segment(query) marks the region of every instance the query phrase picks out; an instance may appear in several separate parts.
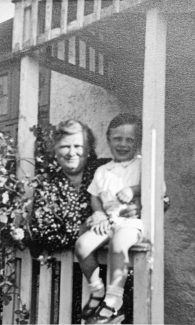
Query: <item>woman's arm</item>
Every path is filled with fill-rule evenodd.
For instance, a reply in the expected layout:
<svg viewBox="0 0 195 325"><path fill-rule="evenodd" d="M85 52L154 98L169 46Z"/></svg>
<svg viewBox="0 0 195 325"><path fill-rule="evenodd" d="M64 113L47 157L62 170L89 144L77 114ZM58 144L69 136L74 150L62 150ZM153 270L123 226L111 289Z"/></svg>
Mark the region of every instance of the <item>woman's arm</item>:
<svg viewBox="0 0 195 325"><path fill-rule="evenodd" d="M92 209L95 213L95 211L100 211L104 212L103 206L101 201L99 197L92 195L91 196L91 205Z"/></svg>

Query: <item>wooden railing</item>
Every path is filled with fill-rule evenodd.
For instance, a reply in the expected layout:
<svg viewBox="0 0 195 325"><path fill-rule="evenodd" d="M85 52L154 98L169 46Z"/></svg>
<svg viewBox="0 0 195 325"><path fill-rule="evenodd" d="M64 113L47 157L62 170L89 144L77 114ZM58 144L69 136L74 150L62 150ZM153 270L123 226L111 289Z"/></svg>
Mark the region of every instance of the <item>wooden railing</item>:
<svg viewBox="0 0 195 325"><path fill-rule="evenodd" d="M73 279L74 267L77 261L72 250L65 250L60 253L53 254L53 261L50 267L46 264L41 265L40 261L32 258L28 249L22 251L17 250L16 257L16 290L9 305L5 306L3 312L3 324L17 324L16 319L18 316L14 311L20 309L22 304L26 304L26 308L30 311L30 315L29 324L71 324L73 317L72 313L73 299ZM141 320L138 316L142 312L142 323L147 323L147 318L143 322L145 315L145 309L139 308L146 299L147 288L146 273L149 275L150 258L150 248L148 244L142 243L132 248L129 253L130 261L129 266L134 268L134 322ZM83 275L80 280L82 283L80 284L81 290L81 307L85 304L89 296L87 283ZM107 264L107 248L100 250L98 257L100 264ZM109 274L109 270L107 270L107 281ZM140 263L143 263L144 269L142 268Z"/></svg>
<svg viewBox="0 0 195 325"><path fill-rule="evenodd" d="M35 57L39 62L41 64L54 71L61 73L92 83L94 83L103 87L108 88L110 84L109 81L112 77L112 69L111 62L108 61L108 55L105 55L103 51L95 46L91 40L93 38L93 34L90 34L91 39L79 36L72 36L68 39L64 40L60 40L53 42L51 46L47 46L40 50L38 54L35 53L30 55Z"/></svg>
<svg viewBox="0 0 195 325"><path fill-rule="evenodd" d="M97 22L101 19L112 16L114 14L136 6L142 3L146 2L146 0L70 0L63 0L59 1L53 0L13 0L15 4L14 30L13 35L13 51L28 49L34 46L38 46L50 41L74 32L95 22Z"/></svg>

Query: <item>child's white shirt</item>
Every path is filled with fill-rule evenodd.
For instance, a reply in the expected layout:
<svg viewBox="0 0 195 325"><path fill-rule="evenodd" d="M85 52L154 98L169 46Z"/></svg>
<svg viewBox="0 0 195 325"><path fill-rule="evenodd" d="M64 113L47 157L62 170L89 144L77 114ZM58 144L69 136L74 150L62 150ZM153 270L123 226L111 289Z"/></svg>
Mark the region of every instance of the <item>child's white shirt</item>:
<svg viewBox="0 0 195 325"><path fill-rule="evenodd" d="M119 205L116 195L118 192L126 187L129 187L139 185L141 181L141 159L138 157L136 157L130 161L124 162L114 162L113 160L104 165L100 166L96 171L93 179L91 183L88 188L89 193L100 198L102 202L104 208L108 213L109 208L116 208L115 203Z"/></svg>

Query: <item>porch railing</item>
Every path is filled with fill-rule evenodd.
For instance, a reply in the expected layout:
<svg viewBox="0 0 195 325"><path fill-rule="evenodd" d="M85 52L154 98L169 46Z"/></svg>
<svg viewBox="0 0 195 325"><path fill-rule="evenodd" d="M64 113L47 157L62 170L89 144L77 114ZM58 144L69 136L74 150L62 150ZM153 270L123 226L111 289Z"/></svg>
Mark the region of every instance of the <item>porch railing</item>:
<svg viewBox="0 0 195 325"><path fill-rule="evenodd" d="M3 324L16 324L18 315L14 312L21 307L21 303L26 305L26 309L30 311L29 324L71 324L73 317L73 287L75 279L73 276L75 264L77 261L72 250L65 250L60 253L53 254L53 262L49 268L47 264L41 265L40 261L32 258L28 249L23 251L17 251L16 256L16 283L17 287L13 295L12 300L8 305L4 307L3 314ZM150 266L150 249L148 244L142 243L132 248L129 253L130 260L129 267L133 267L134 271L134 323L141 323L147 323L147 314L145 308L142 308L142 302L145 303L147 298L144 293L147 293L146 271L149 272L149 267L146 267L145 261L148 261L148 266ZM87 283L85 278L81 274L80 278L75 280L81 282L79 286L81 289L80 309L86 302L89 296ZM101 265L107 264L107 249L102 249L99 253L98 258ZM144 263L144 269L140 269L141 263ZM107 268L107 281L109 276L109 271ZM140 312L143 315L140 317Z"/></svg>
<svg viewBox="0 0 195 325"><path fill-rule="evenodd" d="M93 23L97 22L101 19L112 16L112 15L146 2L148 0L73 0L64 0L60 1L52 0L13 0L15 4L14 31L13 38L13 51L23 50L28 49L34 46L39 46L47 42L61 37L79 30Z"/></svg>

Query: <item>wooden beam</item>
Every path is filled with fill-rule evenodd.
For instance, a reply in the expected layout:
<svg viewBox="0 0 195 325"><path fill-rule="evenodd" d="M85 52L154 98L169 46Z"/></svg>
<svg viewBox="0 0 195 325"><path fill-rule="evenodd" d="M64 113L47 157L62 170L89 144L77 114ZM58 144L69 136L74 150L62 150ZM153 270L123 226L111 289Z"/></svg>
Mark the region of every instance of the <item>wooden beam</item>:
<svg viewBox="0 0 195 325"><path fill-rule="evenodd" d="M50 57L44 54L39 54L37 57L34 53L32 56L33 57L42 65L54 71L71 76L72 77L88 82L98 85L107 89L109 89L109 82L105 75L103 76L99 74L94 74L94 72L92 72L79 66L74 65L67 62L59 59L55 57Z"/></svg>
<svg viewBox="0 0 195 325"><path fill-rule="evenodd" d="M164 130L165 108L165 79L166 57L166 22L161 12L156 8L148 10L146 18L145 52L144 75L143 106L143 135L142 152L143 156L142 163L142 199L143 213L142 218L144 223L146 240L152 242L151 289L151 324L164 324L164 231L163 191L164 171Z"/></svg>
<svg viewBox="0 0 195 325"><path fill-rule="evenodd" d="M34 147L35 137L30 130L31 126L37 125L38 113L38 100L39 78L39 62L31 57L27 56L21 59L20 80L20 87L19 108L18 131L18 164L17 173L19 178L25 178L25 176L30 176L30 177L34 175Z"/></svg>

